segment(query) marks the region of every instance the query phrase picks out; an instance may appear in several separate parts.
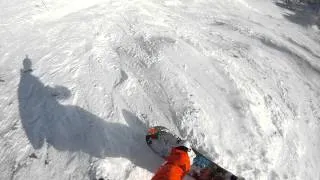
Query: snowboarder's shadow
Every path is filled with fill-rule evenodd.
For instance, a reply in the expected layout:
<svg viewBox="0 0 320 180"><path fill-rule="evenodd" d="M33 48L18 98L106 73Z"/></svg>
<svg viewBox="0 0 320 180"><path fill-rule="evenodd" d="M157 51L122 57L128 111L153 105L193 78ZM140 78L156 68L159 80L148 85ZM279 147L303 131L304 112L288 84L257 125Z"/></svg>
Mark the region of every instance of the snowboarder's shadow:
<svg viewBox="0 0 320 180"><path fill-rule="evenodd" d="M61 86L57 86L53 88L45 86L38 78L32 75L31 61L27 56L23 63L24 67L21 71L20 81L18 90L19 108L23 128L28 138L34 149L40 149L46 142L59 151L67 151L76 152L81 151L98 158L109 157L124 157L128 159L136 165L153 172L159 165L160 161L147 146L144 140L144 134L146 127L141 120L129 111L122 110L122 114L128 125L117 123L108 122L78 106L63 105L59 103L58 99L63 99L70 96L70 91L66 88Z"/></svg>

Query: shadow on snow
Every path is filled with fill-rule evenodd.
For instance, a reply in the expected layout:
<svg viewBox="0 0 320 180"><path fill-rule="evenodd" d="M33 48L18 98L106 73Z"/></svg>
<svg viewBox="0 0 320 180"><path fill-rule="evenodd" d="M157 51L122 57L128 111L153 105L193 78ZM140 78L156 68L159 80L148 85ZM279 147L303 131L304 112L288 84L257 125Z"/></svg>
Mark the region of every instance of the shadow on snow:
<svg viewBox="0 0 320 180"><path fill-rule="evenodd" d="M283 15L285 18L292 22L300 25L306 27L314 25L317 25L320 29L320 1L311 3L312 2L304 3L296 3L292 2L289 0L284 0L279 2L275 2L276 5L280 7L291 11L293 13L288 13Z"/></svg>
<svg viewBox="0 0 320 180"><path fill-rule="evenodd" d="M56 149L60 151L66 151L77 152L81 151L98 158L111 157L123 157L128 159L136 165L153 172L159 165L161 161L147 146L145 142L145 135L146 127L141 120L129 111L122 110L123 116L127 122L128 126L118 123L108 122L78 106L62 105L57 100L70 97L70 92L66 87L58 86L53 88L45 86L38 78L32 75L31 61L27 56L22 63L24 67L21 71L21 75L18 90L19 108L22 125L27 136L34 149L38 149L42 147L45 142L51 145Z"/></svg>

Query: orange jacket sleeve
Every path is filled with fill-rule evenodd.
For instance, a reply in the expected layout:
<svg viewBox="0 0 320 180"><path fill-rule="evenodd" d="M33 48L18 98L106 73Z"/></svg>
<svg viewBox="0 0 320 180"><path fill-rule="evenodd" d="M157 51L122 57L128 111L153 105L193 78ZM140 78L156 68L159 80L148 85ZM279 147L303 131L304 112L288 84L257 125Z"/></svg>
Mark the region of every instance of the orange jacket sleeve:
<svg viewBox="0 0 320 180"><path fill-rule="evenodd" d="M153 180L182 180L183 178L190 169L190 160L187 152L184 151L176 148L173 148L165 163L160 167L152 179Z"/></svg>

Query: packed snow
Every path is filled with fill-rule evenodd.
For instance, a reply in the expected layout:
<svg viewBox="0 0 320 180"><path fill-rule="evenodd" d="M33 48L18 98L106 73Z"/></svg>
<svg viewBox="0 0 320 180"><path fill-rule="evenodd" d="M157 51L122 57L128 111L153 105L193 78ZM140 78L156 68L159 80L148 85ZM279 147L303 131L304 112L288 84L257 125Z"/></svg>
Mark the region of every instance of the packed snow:
<svg viewBox="0 0 320 180"><path fill-rule="evenodd" d="M49 0L1 0L0 5L0 154L0 179L25 180L103 179L108 180L139 179L150 179L155 171L163 162L145 143L145 134L148 127L159 125L167 127L188 140L198 149L218 164L232 172L249 180L311 180L320 179L320 30L315 24L303 25L286 18L293 12L278 5L275 1L257 0L229 0L217 1L195 0Z"/></svg>

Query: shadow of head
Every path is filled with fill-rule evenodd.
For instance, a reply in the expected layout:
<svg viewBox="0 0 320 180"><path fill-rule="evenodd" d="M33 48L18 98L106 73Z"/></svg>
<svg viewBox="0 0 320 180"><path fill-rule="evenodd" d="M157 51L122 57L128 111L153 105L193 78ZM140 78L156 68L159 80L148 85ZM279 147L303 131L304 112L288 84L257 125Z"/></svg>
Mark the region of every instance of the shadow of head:
<svg viewBox="0 0 320 180"><path fill-rule="evenodd" d="M33 70L32 69L32 63L27 54L25 58L23 61L23 71L25 72Z"/></svg>

